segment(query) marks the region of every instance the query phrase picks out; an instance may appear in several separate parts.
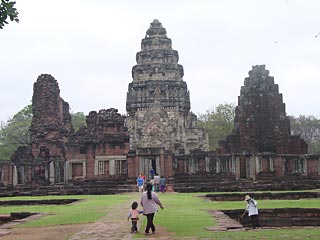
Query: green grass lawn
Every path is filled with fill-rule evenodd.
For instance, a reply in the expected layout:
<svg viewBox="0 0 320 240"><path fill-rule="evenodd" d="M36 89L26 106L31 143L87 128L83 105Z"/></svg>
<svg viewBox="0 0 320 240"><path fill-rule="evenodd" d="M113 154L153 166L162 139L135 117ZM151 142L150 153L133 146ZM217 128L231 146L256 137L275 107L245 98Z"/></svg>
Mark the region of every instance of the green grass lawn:
<svg viewBox="0 0 320 240"><path fill-rule="evenodd" d="M165 227L169 232L173 232L177 238L186 237L221 239L246 239L250 238L255 239L320 239L320 228L316 229L298 229L288 228L267 230L232 232L214 232L205 230L206 227L216 225L215 220L208 214L208 210L212 209L216 210L237 209L244 209L246 205L244 201L225 201L221 202L204 200L203 198L196 197L204 194L191 193L193 194L159 194L161 200L165 206L165 210L159 210L155 217L155 224ZM302 200L258 200L260 208L302 208L320 208L320 199L306 199ZM144 229L145 225L144 221L141 229Z"/></svg>
<svg viewBox="0 0 320 240"><path fill-rule="evenodd" d="M13 212L38 212L49 213L49 215L43 217L37 220L33 221L29 221L25 223L17 226L20 227L32 227L54 225L73 224L93 222L96 221L106 215L109 210L114 206L123 202L127 201L133 197L129 195L83 195L79 196L54 196L32 197L23 197L1 198L1 200L22 200L49 199L64 199L68 198L83 199L79 202L66 205L52 205L8 206L4 206L0 207L0 214L7 214Z"/></svg>
<svg viewBox="0 0 320 240"><path fill-rule="evenodd" d="M215 220L208 214L208 210L213 209L217 210L232 209L244 209L245 205L245 201L227 201L219 202L206 200L197 196L206 195L203 193L195 193L191 194L183 193L174 193L170 194L158 194L166 209L158 211L155 217L155 225L164 227L174 237L178 239L182 237L190 237L198 239L266 239L320 239L320 228L287 228L267 230L232 232L214 232L205 230L206 227L216 225ZM1 200L36 199L71 198L76 198L83 199L79 202L67 205L5 206L0 207L0 214L4 214L12 212L44 212L52 214L34 221L30 221L22 225L17 225L20 227L28 227L45 226L59 224L75 224L80 223L93 222L106 215L108 211L117 205L128 201L131 199L136 200L136 195L128 194L123 194L119 195L57 196L35 197L27 197L1 198ZM306 208L320 208L320 199L286 200L258 200L260 208L282 208L287 207L297 208L301 207ZM142 233L145 226L145 218L141 217L139 224ZM140 233L134 237L143 237Z"/></svg>

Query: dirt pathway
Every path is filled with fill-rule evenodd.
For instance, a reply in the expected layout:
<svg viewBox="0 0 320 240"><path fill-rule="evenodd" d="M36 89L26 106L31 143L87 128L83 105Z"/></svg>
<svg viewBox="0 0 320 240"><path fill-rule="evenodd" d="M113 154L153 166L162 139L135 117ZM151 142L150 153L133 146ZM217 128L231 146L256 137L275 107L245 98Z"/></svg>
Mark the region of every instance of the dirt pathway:
<svg viewBox="0 0 320 240"><path fill-rule="evenodd" d="M97 222L89 224L82 230L71 236L68 240L99 240L106 239L111 240L128 239L132 239L132 235L130 232L131 222L127 221L126 217L131 205L132 201L139 201L139 194L137 193L132 194L132 198L128 201L109 210L108 214L102 219Z"/></svg>
<svg viewBox="0 0 320 240"><path fill-rule="evenodd" d="M124 240L128 240L133 238L134 235L137 238L136 234L130 234L131 222L127 220L127 214L133 201L139 202L140 197L139 193L132 193L132 198L129 200L109 210L105 217L96 222L87 224L62 225L45 227L29 228L16 228L0 229L0 240L73 240ZM155 235L143 236L139 239L171 239L170 234L163 228L157 226L157 231ZM141 229L141 223L145 221L145 217L141 216L138 225L142 234L144 229ZM8 233L1 236L1 230Z"/></svg>
<svg viewBox="0 0 320 240"><path fill-rule="evenodd" d="M88 225L82 230L71 236L68 240L121 240L127 240L132 239L135 234L130 234L131 225L131 221L127 221L127 215L131 205L133 201L137 201L139 204L140 198L140 193L133 193L132 198L128 201L110 210L106 216L98 222L93 223ZM163 228L156 226L157 230L156 234L152 235L145 236L143 235L142 239L170 239L170 234ZM146 220L144 216L141 216L138 225L142 234L144 231L141 227L141 223Z"/></svg>

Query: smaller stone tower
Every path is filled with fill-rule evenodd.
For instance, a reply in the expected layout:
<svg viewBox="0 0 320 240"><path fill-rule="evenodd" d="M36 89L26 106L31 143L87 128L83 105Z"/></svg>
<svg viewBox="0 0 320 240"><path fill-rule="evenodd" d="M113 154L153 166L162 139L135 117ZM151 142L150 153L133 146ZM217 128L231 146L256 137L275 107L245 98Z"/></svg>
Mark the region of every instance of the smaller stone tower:
<svg viewBox="0 0 320 240"><path fill-rule="evenodd" d="M282 154L302 154L307 153L307 146L304 140L296 136L292 136L290 132L290 122L285 111L285 104L283 103L282 94L280 94L278 85L274 83L274 78L269 75L269 71L265 69L265 65L255 65L249 72L249 77L245 78L244 84L241 88L240 96L238 99L238 105L236 108L235 122L233 133L227 137L226 141L220 142L220 151L224 152L239 153L247 152L248 153L259 153L266 152Z"/></svg>
<svg viewBox="0 0 320 240"><path fill-rule="evenodd" d="M34 84L34 91L32 100L33 116L31 127L30 129L31 135L32 152L35 157L45 157L48 159L53 158L64 159L65 155L65 149L64 144L68 141L68 137L74 132L71 122L71 116L69 112L69 104L60 97L60 90L56 79L48 74L41 74Z"/></svg>

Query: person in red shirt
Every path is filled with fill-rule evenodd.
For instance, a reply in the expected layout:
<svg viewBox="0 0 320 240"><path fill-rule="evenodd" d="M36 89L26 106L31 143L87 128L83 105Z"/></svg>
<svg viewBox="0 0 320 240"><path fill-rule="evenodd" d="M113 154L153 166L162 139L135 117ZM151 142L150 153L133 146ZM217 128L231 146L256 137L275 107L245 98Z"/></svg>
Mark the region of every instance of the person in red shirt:
<svg viewBox="0 0 320 240"><path fill-rule="evenodd" d="M141 172L141 176L144 180L144 183L146 183L146 176L142 173Z"/></svg>

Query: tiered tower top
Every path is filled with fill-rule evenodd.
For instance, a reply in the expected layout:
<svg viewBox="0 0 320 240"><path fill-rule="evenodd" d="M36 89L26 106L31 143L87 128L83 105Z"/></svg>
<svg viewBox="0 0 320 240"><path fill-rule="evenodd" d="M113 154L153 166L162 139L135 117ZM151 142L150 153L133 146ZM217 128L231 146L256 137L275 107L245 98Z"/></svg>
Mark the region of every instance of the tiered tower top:
<svg viewBox="0 0 320 240"><path fill-rule="evenodd" d="M162 27L162 25L156 18L151 24L149 29L147 30L145 38L141 41L141 51L136 54L136 58L137 64L133 67L132 72L133 81L158 80L181 80L184 74L183 67L178 64L179 57L177 51L172 49L172 44L171 39L166 36L166 29Z"/></svg>

